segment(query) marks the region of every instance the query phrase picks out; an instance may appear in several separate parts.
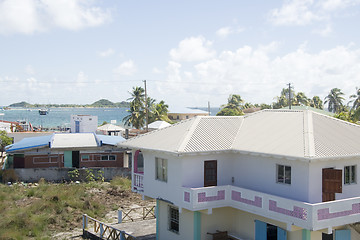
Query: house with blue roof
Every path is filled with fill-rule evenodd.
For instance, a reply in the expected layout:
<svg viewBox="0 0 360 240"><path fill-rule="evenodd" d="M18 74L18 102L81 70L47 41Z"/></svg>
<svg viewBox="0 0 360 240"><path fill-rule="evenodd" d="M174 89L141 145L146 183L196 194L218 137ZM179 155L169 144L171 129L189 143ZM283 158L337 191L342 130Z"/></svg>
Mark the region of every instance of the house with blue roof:
<svg viewBox="0 0 360 240"><path fill-rule="evenodd" d="M8 156L8 161L6 165L11 168L71 168L94 167L122 167L127 166L128 160L124 150L115 146L126 139L120 136L99 135L92 133L52 133L54 134L43 136L25 138L18 142L6 147L6 152Z"/></svg>

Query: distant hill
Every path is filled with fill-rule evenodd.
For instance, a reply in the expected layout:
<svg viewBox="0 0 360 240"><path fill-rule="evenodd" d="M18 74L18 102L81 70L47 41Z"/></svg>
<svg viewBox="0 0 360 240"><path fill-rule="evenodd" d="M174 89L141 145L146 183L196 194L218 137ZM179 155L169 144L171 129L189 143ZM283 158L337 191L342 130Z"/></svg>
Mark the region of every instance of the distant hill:
<svg viewBox="0 0 360 240"><path fill-rule="evenodd" d="M124 101L116 103L114 103L106 99L103 99L99 100L90 105L92 107L129 107L129 103Z"/></svg>
<svg viewBox="0 0 360 240"><path fill-rule="evenodd" d="M24 101L18 103L14 103L10 105L8 106L10 107L18 107L27 108L32 107L32 105Z"/></svg>
<svg viewBox="0 0 360 240"><path fill-rule="evenodd" d="M24 101L18 103L14 103L8 106L11 107L30 108L40 108L45 107L50 108L50 107L54 108L59 107L102 107L106 108L125 107L129 107L129 102L124 101L116 103L114 103L106 99L102 99L90 104L81 105L79 104L31 104Z"/></svg>

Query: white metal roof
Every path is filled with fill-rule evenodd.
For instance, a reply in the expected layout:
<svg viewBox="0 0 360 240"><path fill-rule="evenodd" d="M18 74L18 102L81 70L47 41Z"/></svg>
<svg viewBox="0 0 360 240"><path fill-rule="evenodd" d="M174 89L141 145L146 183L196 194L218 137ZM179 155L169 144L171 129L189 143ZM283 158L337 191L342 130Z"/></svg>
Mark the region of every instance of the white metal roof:
<svg viewBox="0 0 360 240"><path fill-rule="evenodd" d="M106 131L124 131L126 130L122 127L112 124L108 123L108 124L103 125L97 128L97 130Z"/></svg>
<svg viewBox="0 0 360 240"><path fill-rule="evenodd" d="M56 133L58 134L54 134L53 138L51 140L50 147L54 149L59 148L70 148L89 147L98 147L99 145L94 133L70 133L72 134L66 133Z"/></svg>
<svg viewBox="0 0 360 240"><path fill-rule="evenodd" d="M249 115L236 117L228 117L202 116L182 121L169 127L145 134L128 140L117 145L138 149L145 149L169 152L180 154L205 152L214 151L238 151L251 153L266 154L299 158L330 158L348 156L360 155L360 126L340 120L309 110L264 110Z"/></svg>
<svg viewBox="0 0 360 240"><path fill-rule="evenodd" d="M175 108L171 108L169 111L170 114L177 114L175 113L180 114L208 114L208 112L200 109L192 108L182 107L179 107Z"/></svg>
<svg viewBox="0 0 360 240"><path fill-rule="evenodd" d="M158 120L158 121L153 122L148 125L148 128L157 129L159 129L170 126L171 124L165 121Z"/></svg>

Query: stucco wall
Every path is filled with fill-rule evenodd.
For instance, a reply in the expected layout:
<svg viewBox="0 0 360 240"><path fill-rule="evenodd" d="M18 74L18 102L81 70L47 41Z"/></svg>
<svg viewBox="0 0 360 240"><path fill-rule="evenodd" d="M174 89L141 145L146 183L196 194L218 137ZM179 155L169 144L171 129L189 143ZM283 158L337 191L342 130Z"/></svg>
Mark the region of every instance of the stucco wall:
<svg viewBox="0 0 360 240"><path fill-rule="evenodd" d="M176 240L193 239L193 234L194 216L193 218L194 213L193 212L182 209L182 211L179 215L179 233L175 233L169 230L168 223L169 216L168 213L168 208L170 204L163 201L159 201L159 217L158 222L160 223L158 227L159 240Z"/></svg>

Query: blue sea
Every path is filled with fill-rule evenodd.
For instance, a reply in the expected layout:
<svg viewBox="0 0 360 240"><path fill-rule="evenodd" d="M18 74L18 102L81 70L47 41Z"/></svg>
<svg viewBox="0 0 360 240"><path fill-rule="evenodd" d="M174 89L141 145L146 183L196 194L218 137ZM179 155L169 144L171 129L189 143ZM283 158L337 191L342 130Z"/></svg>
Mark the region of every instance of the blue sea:
<svg viewBox="0 0 360 240"><path fill-rule="evenodd" d="M50 108L47 115L40 115L37 108L26 109L20 108L12 108L8 110L0 110L0 120L13 121L25 121L29 122L34 126L41 126L45 128L55 128L59 127L63 128L70 127L70 121L71 115L89 115L98 116L98 124L100 125L105 121L109 123L113 120L115 120L117 125L123 126L123 118L128 115L127 108ZM211 108L211 115L214 115L218 112L219 108ZM199 108L199 109L207 111L207 108Z"/></svg>

